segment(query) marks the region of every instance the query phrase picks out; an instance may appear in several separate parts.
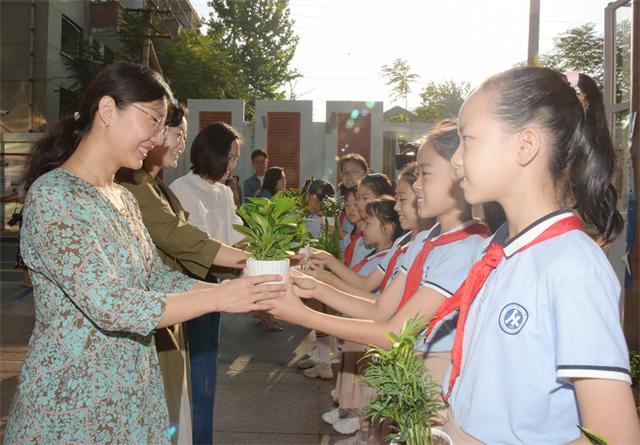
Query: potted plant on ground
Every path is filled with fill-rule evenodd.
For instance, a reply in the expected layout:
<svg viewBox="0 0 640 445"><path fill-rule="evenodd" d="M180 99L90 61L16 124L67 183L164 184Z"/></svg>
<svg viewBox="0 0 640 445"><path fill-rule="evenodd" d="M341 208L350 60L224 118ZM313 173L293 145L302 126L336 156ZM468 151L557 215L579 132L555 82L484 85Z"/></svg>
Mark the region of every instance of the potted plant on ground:
<svg viewBox="0 0 640 445"><path fill-rule="evenodd" d="M431 426L432 420L440 417L440 413L445 407L440 394L441 389L439 385L433 382L421 359L415 353L414 346L426 323L416 318L405 322L400 337L392 333L386 334L394 344L390 349L371 347L362 360L368 360L368 366L363 375L362 382L376 390L376 395L364 411L373 423L389 419L393 419L396 432L386 439L411 445L452 445L451 438L443 432Z"/></svg>
<svg viewBox="0 0 640 445"><path fill-rule="evenodd" d="M289 267L289 259L303 244L306 238L306 227L302 223L303 215L296 206L296 201L282 194L276 194L271 199L263 198L249 198L247 203L238 208L236 212L243 221L244 225L233 225L234 229L248 238L247 248L250 253L250 257L247 261L247 268L249 275L278 274L286 281Z"/></svg>

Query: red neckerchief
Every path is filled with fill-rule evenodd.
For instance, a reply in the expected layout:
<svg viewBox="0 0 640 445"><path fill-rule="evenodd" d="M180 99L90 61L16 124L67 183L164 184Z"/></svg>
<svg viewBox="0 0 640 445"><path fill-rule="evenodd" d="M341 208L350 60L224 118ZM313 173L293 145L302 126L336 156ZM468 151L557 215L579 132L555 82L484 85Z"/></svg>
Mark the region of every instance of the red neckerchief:
<svg viewBox="0 0 640 445"><path fill-rule="evenodd" d="M459 311L454 342L452 349L452 368L450 376L448 392L444 396L445 400L449 397L461 369L464 328L470 306L485 283L490 273L495 269L505 256L502 245L495 243L491 243L482 258L474 264L465 280L452 297L444 301L439 307L429 324L425 337L429 336L438 322L455 311ZM584 230L581 222L576 216L570 216L554 223L532 241L516 251L511 256L523 251L534 245L572 230Z"/></svg>
<svg viewBox="0 0 640 445"><path fill-rule="evenodd" d="M344 253L344 257L343 262L347 267L349 267L353 258L355 247L358 239L363 236L363 231L360 230L351 235L350 236L350 242L346 249Z"/></svg>
<svg viewBox="0 0 640 445"><path fill-rule="evenodd" d="M384 250L374 254L371 254L362 259L362 260L351 268L351 270L357 273L371 260L386 255L389 249Z"/></svg>
<svg viewBox="0 0 640 445"><path fill-rule="evenodd" d="M423 274L424 265L429 255L434 248L440 246L462 240L474 235L480 235L486 238L489 234L489 230L485 224L479 222L475 222L461 229L453 231L439 236L434 240L428 239L425 242L423 247L414 260L407 274L403 296L397 310L400 310L411 298L418 290Z"/></svg>
<svg viewBox="0 0 640 445"><path fill-rule="evenodd" d="M395 268L398 259L400 255L404 254L408 249L410 244L407 244L403 246L398 246L398 247L392 256L386 269L385 274L383 278L379 287L380 293L382 293L387 285Z"/></svg>

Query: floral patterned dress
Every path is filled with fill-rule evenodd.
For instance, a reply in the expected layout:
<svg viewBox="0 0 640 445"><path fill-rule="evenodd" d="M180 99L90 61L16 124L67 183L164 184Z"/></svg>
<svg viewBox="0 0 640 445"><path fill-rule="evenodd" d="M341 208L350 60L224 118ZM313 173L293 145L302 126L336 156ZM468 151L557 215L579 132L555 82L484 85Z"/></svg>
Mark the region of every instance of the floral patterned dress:
<svg viewBox="0 0 640 445"><path fill-rule="evenodd" d="M62 169L56 169L44 175L33 184L27 197L21 234L21 250L34 283L35 325L5 432L5 443L83 443L154 444L169 443L170 431L164 392L152 335L164 311L167 294L189 290L195 281L163 264L143 224L135 198L121 187L125 209L121 212L92 185Z"/></svg>

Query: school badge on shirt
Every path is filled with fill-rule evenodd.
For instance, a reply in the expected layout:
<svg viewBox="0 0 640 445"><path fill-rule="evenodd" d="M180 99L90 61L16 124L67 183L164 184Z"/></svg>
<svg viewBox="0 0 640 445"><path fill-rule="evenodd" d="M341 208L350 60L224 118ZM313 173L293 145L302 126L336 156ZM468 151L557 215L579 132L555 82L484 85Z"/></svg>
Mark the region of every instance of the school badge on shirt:
<svg viewBox="0 0 640 445"><path fill-rule="evenodd" d="M501 310L499 317L499 325L504 332L511 335L516 335L522 330L528 319L528 312L524 307L516 303L510 303Z"/></svg>

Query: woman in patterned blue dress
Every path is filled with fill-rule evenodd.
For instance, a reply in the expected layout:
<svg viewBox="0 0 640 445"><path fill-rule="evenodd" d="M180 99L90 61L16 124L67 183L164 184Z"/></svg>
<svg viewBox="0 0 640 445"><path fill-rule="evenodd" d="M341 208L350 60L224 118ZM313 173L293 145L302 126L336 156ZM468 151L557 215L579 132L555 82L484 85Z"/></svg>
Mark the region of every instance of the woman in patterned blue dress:
<svg viewBox="0 0 640 445"><path fill-rule="evenodd" d="M35 146L25 173L25 184L28 189L21 239L21 250L34 284L35 325L6 428L5 443L131 443L169 443L170 431L162 383L152 335L155 328L171 325L214 311L243 312L272 308L266 299L283 295L282 285L256 285L277 278L273 276L239 279L219 286L195 281L164 266L142 222L135 197L112 181L120 167L139 169L148 152L163 142L168 105L173 101L171 91L163 79L152 70L135 64L117 63L104 69L88 87L77 113L60 121Z"/></svg>

